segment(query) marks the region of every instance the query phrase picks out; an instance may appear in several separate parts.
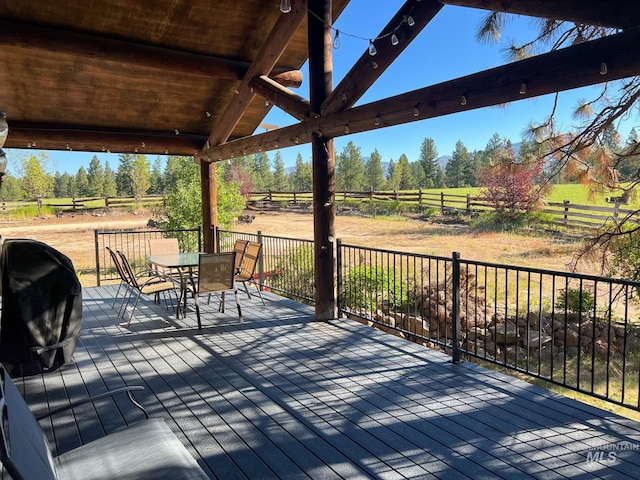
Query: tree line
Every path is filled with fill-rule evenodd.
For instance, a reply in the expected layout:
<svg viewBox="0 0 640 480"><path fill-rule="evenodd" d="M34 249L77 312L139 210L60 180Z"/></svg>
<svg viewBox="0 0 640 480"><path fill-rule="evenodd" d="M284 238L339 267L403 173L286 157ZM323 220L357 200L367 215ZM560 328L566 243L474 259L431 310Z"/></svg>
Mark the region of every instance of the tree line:
<svg viewBox="0 0 640 480"><path fill-rule="evenodd" d="M152 163L145 154L118 154L118 164L114 170L107 160L104 165L94 155L87 169L82 165L75 175L65 172L50 173L46 152L34 152L19 159L15 175L8 174L5 178L1 196L8 201L34 197L57 198L112 196L141 196L147 194L163 194L175 187L179 162L194 162L191 157L169 156L165 162L157 156ZM359 147L351 140L336 157L336 190L342 191L389 190L408 190L420 188L453 188L469 186L483 186L483 173L504 153L505 144L511 144L496 132L489 140L484 149L471 151L459 140L444 167L438 162L439 156L434 139L426 137L422 142L418 158L412 161L405 154L385 162L376 148L365 158ZM217 164L226 180L234 180L246 197L251 191L312 191L312 160L305 160L299 152L294 167L287 170L280 152L276 151L272 160L266 152L241 157ZM532 141L522 140L514 154L513 162L526 163L528 158L540 156L540 146ZM607 138L609 150L616 151L625 147L616 131L611 128ZM626 145L639 141L636 131L632 130ZM566 179L562 175L553 175L549 181L561 182ZM627 168L635 168L634 164L627 163Z"/></svg>

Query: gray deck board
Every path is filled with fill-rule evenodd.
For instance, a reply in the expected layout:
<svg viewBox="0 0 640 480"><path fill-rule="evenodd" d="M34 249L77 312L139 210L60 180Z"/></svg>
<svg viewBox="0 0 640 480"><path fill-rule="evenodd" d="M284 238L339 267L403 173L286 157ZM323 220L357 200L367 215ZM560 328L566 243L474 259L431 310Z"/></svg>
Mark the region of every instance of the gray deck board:
<svg viewBox="0 0 640 480"><path fill-rule="evenodd" d="M56 371L15 380L33 411L44 411L96 393L126 385L143 385L146 390L135 395L153 417L161 415L211 477L221 479L266 478L317 479L397 478L476 479L636 478L640 463L640 424L554 394L516 379L468 363L452 364L447 356L349 320L314 322L312 308L266 293L266 307L257 300L241 296L245 324L240 324L229 299L226 314L217 313L217 301L203 308L203 331L198 331L194 313L182 319L147 299L142 299L129 328L111 307L114 285L83 290L84 323L74 362ZM42 423L48 437L58 454L142 419L142 415L123 398L85 407ZM615 461L587 461L588 450L625 441L636 449L616 452Z"/></svg>

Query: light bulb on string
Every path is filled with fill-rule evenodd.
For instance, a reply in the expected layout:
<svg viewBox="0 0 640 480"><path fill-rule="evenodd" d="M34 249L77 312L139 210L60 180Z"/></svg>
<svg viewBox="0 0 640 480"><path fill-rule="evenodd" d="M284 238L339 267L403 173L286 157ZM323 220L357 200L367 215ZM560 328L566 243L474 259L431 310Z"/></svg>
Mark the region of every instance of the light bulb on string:
<svg viewBox="0 0 640 480"><path fill-rule="evenodd" d="M368 50L370 56L374 56L377 54L377 50L374 44L374 42L373 40L369 40L370 42Z"/></svg>
<svg viewBox="0 0 640 480"><path fill-rule="evenodd" d="M36 145L36 140L35 140L32 142L32 145L35 149Z"/></svg>
<svg viewBox="0 0 640 480"><path fill-rule="evenodd" d="M179 135L180 133L178 129L174 129L174 131L175 135Z"/></svg>
<svg viewBox="0 0 640 480"><path fill-rule="evenodd" d="M602 62L604 63L601 63L599 72L601 76L602 75L606 75L608 73L608 69L606 63Z"/></svg>
<svg viewBox="0 0 640 480"><path fill-rule="evenodd" d="M378 66L377 62L373 61L371 63L372 67L374 70L378 68Z"/></svg>
<svg viewBox="0 0 640 480"><path fill-rule="evenodd" d="M289 13L291 10L292 9L291 0L281 0L280 5L280 9L282 13Z"/></svg>
<svg viewBox="0 0 640 480"><path fill-rule="evenodd" d="M527 90L527 87L525 83L522 83L519 90L519 93L522 95L526 94Z"/></svg>
<svg viewBox="0 0 640 480"><path fill-rule="evenodd" d="M391 37L391 44L394 46L398 45L399 41L399 40L396 34L394 32Z"/></svg>
<svg viewBox="0 0 640 480"><path fill-rule="evenodd" d="M376 115L374 123L375 126L379 126L380 124L380 116L378 115Z"/></svg>
<svg viewBox="0 0 640 480"><path fill-rule="evenodd" d="M463 106L467 104L467 99L465 95L462 95L460 99L460 104L463 105Z"/></svg>
<svg viewBox="0 0 640 480"><path fill-rule="evenodd" d="M410 27L413 27L415 25L415 21L413 17L410 14L407 18L407 22Z"/></svg>
<svg viewBox="0 0 640 480"><path fill-rule="evenodd" d="M346 134L350 133L349 132L349 128L348 125L349 124L345 125L344 132Z"/></svg>
<svg viewBox="0 0 640 480"><path fill-rule="evenodd" d="M340 36L339 38L340 31L338 30L336 30L333 42L333 48L335 49L339 49L340 47Z"/></svg>
<svg viewBox="0 0 640 480"><path fill-rule="evenodd" d="M413 115L414 117L418 117L420 114L418 106L416 104L416 107L414 107Z"/></svg>

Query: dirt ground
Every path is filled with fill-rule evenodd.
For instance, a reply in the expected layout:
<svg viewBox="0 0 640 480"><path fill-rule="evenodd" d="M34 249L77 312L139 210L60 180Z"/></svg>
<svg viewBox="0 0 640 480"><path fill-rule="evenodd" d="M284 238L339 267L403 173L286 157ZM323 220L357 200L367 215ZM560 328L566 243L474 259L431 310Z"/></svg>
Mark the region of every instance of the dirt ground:
<svg viewBox="0 0 640 480"><path fill-rule="evenodd" d="M414 219L377 219L343 215L338 215L336 222L336 237L346 243L425 254L449 256L456 250L466 259L561 270L565 270L578 246L578 242L549 236L532 236L492 233L474 233L467 226L454 223L437 223ZM84 286L95 284L95 262L94 229L132 229L146 226L150 216L146 213L135 214L120 212L114 212L102 216L65 214L62 218L54 217L33 218L27 221L0 221L0 235L4 238L29 238L45 242L69 257L80 274ZM265 234L297 238L313 239L313 218L310 213L278 212L245 212L256 217L251 223L237 224L233 230L253 233L260 231Z"/></svg>

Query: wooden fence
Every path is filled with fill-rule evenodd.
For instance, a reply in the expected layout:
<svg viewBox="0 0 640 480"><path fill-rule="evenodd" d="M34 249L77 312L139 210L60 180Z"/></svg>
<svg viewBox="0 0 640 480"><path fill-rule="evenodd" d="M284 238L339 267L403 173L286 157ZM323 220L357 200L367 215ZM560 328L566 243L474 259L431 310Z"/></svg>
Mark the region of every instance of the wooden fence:
<svg viewBox="0 0 640 480"><path fill-rule="evenodd" d="M134 208L147 207L160 204L163 200L163 195L146 195L138 198L132 196L114 197L89 197L65 199L42 199L40 196L34 199L24 200L8 201L2 200L0 204L0 212L4 214L8 213L28 207L36 207L40 210L43 206L53 208L57 211L68 212L77 212L108 208Z"/></svg>
<svg viewBox="0 0 640 480"><path fill-rule="evenodd" d="M459 212L469 214L492 209L492 205L483 197L477 196L447 193L443 191L438 193L419 190L417 191L368 191L364 192L348 191L336 192L336 201L359 200L394 201L411 203L424 207L437 209L443 213ZM554 222L568 227L593 228L608 222L631 221L640 224L640 214L636 209L622 208L624 204L612 201L611 206L601 206L573 204L566 200L562 202L547 202L541 212L551 215ZM254 207L261 208L273 203L293 205L312 203L312 192L285 192L270 191L266 192L253 192L250 197Z"/></svg>

